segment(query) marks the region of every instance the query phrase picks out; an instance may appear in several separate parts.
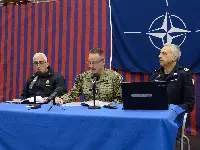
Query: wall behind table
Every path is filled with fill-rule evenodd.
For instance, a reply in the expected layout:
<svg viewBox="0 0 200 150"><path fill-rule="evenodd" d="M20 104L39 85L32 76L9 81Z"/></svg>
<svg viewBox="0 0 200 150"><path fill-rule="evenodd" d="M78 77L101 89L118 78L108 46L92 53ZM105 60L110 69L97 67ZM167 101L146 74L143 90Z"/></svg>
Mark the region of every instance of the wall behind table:
<svg viewBox="0 0 200 150"><path fill-rule="evenodd" d="M55 2L34 4L4 7L0 7L0 36L1 58L0 65L1 63L0 94L0 98L2 101L9 100L20 96L24 85L27 79L33 72L33 63L32 58L35 52L44 52L47 56L51 66L53 67L55 71L59 72L64 76L67 81L67 89L70 90L77 74L88 69L87 60L89 50L94 47L102 47L105 51L107 60L106 66L109 67L110 49L110 37L109 10L106 1L96 0L58 0Z"/></svg>
<svg viewBox="0 0 200 150"><path fill-rule="evenodd" d="M11 100L20 96L24 85L29 76L33 73L33 63L32 58L35 52L44 52L47 56L51 66L53 67L55 71L60 72L65 78L67 82L66 86L69 91L73 84L76 75L88 69L87 60L89 49L96 47L102 47L106 54L106 66L109 67L110 61L111 30L110 25L110 15L109 4L107 0L57 0L56 2L33 4L14 6L0 7L0 70L0 101ZM189 116L187 132L188 133L193 135L200 134L200 110L199 97L200 75L194 75L195 79L196 95L196 106L194 112ZM134 82L148 81L149 75L146 74L134 73L119 71L124 78L124 81L136 81Z"/></svg>

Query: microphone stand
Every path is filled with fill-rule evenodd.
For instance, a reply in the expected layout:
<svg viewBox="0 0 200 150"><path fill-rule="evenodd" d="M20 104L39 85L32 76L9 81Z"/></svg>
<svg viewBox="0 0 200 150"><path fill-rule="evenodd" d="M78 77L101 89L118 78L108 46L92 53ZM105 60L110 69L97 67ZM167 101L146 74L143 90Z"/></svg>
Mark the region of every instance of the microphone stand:
<svg viewBox="0 0 200 150"><path fill-rule="evenodd" d="M34 100L33 104L32 104L28 106L32 106L29 108L34 109L41 108L41 104L37 104L36 99L36 92L37 94L36 89L33 88L35 87L33 87L35 83L42 74L41 72L36 72L35 75L35 77L31 83L30 82L29 89L32 90L33 90L34 96Z"/></svg>
<svg viewBox="0 0 200 150"><path fill-rule="evenodd" d="M88 106L88 109L101 109L101 107L100 106L96 106L95 103L95 94L97 94L96 80L94 81L93 82L93 86L91 90L92 90L93 94L93 98L94 106Z"/></svg>
<svg viewBox="0 0 200 150"><path fill-rule="evenodd" d="M33 106L29 108L34 109L41 108L41 104L37 104L36 101L36 91L34 94L34 103L30 106Z"/></svg>
<svg viewBox="0 0 200 150"><path fill-rule="evenodd" d="M34 104L36 104L36 93L34 93Z"/></svg>

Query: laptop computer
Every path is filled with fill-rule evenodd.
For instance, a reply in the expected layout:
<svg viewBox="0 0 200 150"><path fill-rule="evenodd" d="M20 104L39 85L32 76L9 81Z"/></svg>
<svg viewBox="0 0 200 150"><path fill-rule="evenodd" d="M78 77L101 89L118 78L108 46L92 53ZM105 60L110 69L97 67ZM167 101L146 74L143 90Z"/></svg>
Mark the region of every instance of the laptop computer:
<svg viewBox="0 0 200 150"><path fill-rule="evenodd" d="M123 82L121 85L122 89L123 107L123 109L134 110L167 110L168 108L168 101L167 90L167 86L166 82L134 82L130 83L126 82Z"/></svg>

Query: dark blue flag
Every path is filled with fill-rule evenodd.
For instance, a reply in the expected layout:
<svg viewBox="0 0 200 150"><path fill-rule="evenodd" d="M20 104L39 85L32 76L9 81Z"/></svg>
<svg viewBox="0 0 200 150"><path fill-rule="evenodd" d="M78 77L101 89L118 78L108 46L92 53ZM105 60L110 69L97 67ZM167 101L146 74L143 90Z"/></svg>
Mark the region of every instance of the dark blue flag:
<svg viewBox="0 0 200 150"><path fill-rule="evenodd" d="M181 56L179 64L190 69L192 72L196 73L200 72L200 4L200 0L194 0L191 2L187 0L156 0L152 1L148 0L110 0L111 9L112 29L112 36L113 40L112 47L112 67L118 69L134 72L151 72L155 69L159 67L158 55L159 55L161 49L165 43L170 43L175 44L180 46L181 50Z"/></svg>

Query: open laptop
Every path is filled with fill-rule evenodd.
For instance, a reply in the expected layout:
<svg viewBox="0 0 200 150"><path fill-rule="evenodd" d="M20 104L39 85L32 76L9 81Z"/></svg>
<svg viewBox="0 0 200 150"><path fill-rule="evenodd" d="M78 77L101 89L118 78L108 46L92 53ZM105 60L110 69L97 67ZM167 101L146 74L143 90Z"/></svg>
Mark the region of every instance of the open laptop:
<svg viewBox="0 0 200 150"><path fill-rule="evenodd" d="M167 86L166 82L134 82L130 83L126 82L123 82L121 85L122 89L123 107L123 109L138 110L167 110L168 108Z"/></svg>

